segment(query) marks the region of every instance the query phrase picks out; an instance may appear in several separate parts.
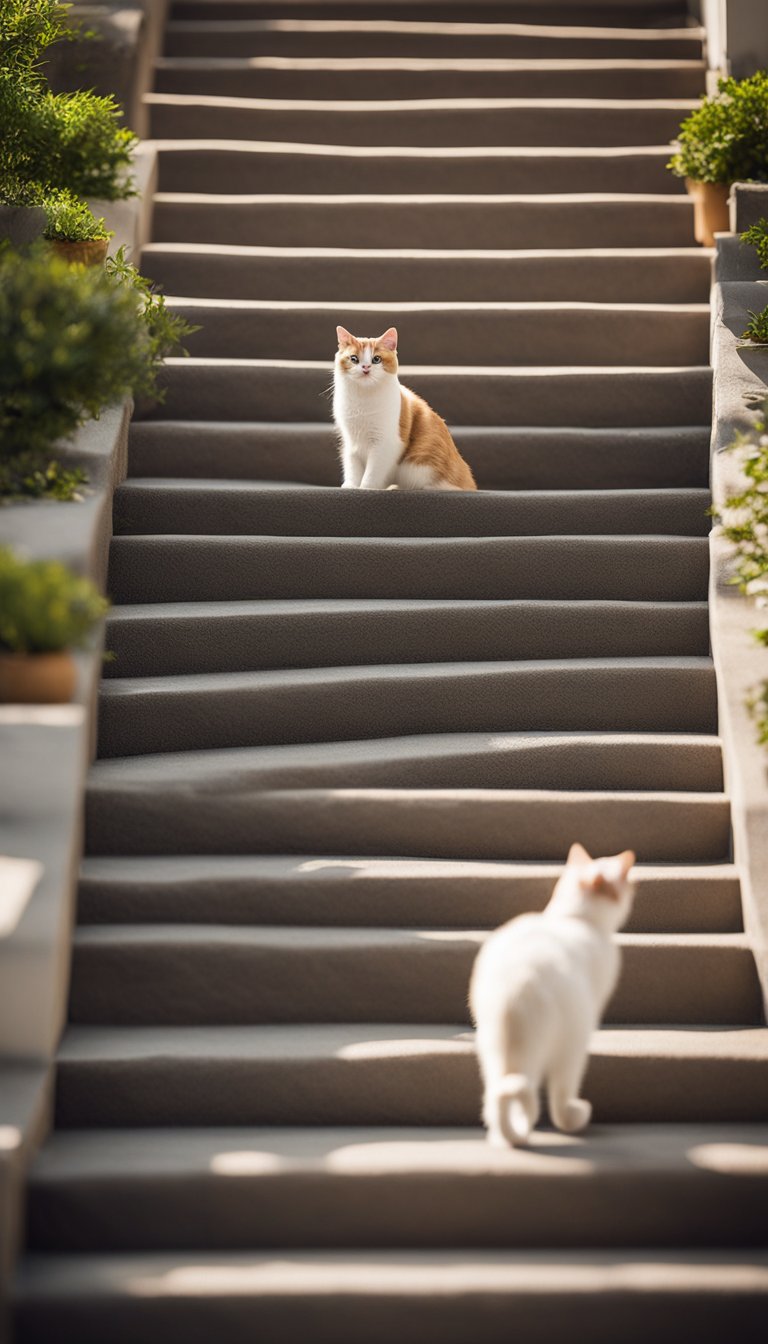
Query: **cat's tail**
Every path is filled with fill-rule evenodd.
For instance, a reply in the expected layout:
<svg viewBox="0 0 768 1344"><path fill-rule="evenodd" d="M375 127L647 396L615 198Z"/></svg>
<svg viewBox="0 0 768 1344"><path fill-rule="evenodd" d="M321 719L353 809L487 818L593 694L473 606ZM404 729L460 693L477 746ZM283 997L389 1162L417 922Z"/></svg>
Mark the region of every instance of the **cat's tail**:
<svg viewBox="0 0 768 1344"><path fill-rule="evenodd" d="M511 1072L503 1077L494 1089L494 1099L497 1107L498 1125L507 1142L513 1146L518 1146L526 1144L538 1117L538 1100L536 1092L526 1075Z"/></svg>

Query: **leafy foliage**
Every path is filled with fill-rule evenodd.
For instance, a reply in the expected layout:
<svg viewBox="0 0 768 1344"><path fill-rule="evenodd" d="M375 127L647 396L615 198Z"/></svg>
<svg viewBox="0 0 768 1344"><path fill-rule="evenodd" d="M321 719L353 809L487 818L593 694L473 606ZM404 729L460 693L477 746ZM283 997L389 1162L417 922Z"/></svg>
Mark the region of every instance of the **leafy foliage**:
<svg viewBox="0 0 768 1344"><path fill-rule="evenodd" d="M768 306L762 312L756 313L751 310L747 310L751 319L742 335L743 339L753 344L762 345L768 345Z"/></svg>
<svg viewBox="0 0 768 1344"><path fill-rule="evenodd" d="M757 404L757 420L748 433L739 433L729 446L730 450L739 452L746 486L741 492L728 498L721 512L720 533L734 545L736 565L732 582L744 595L754 598L759 609L768 609L768 396ZM764 683L749 704L757 723L760 743L768 745L768 683ZM768 646L768 627L754 631L755 636L762 645Z"/></svg>
<svg viewBox="0 0 768 1344"><path fill-rule="evenodd" d="M0 204L42 208L46 214L44 237L50 240L85 241L110 238L111 234L106 228L104 219L96 217L85 201L66 189L45 187L35 182L24 182L17 178L11 177L0 181Z"/></svg>
<svg viewBox="0 0 768 1344"><path fill-rule="evenodd" d="M768 269L768 219L762 218L740 235L740 242L754 246L762 269Z"/></svg>
<svg viewBox="0 0 768 1344"><path fill-rule="evenodd" d="M111 279L102 268L71 267L40 244L22 257L7 247L0 251L0 374L0 456L9 457L32 451L46 461L56 440L70 436L80 423L147 384L148 372L154 366L147 330L132 289Z"/></svg>
<svg viewBox="0 0 768 1344"><path fill-rule="evenodd" d="M57 41L69 39L74 35L67 22L67 14L70 6L55 0L3 0L0 10L0 67L9 71L16 77L39 74L38 67L43 52Z"/></svg>
<svg viewBox="0 0 768 1344"><path fill-rule="evenodd" d="M675 174L698 182L729 183L738 180L768 180L768 71L760 71L745 79L723 78L718 81L718 94L702 99L700 106L691 113L682 124L673 155L666 166Z"/></svg>
<svg viewBox="0 0 768 1344"><path fill-rule="evenodd" d="M130 130L121 127L122 112L112 96L103 97L87 91L57 94L39 89L25 81L14 81L6 71L0 71L0 121L3 126L3 139L0 151L0 179L13 175L22 179L68 189L81 196L112 200L122 199L135 194L135 186L129 170L136 138Z"/></svg>
<svg viewBox="0 0 768 1344"><path fill-rule="evenodd" d="M148 341L148 355L146 377L134 388L135 392L161 400L164 393L158 389L157 380L162 361L170 356L187 354L183 341L200 327L189 324L182 316L169 312L163 295L125 259L125 250L122 246L115 255L107 259L106 268L107 276L117 285L123 285L132 289L136 297L140 314L145 325Z"/></svg>
<svg viewBox="0 0 768 1344"><path fill-rule="evenodd" d="M40 653L85 647L91 632L108 610L109 604L90 580L77 575L58 561L26 561L7 548L0 548L0 648L13 652Z"/></svg>
<svg viewBox="0 0 768 1344"><path fill-rule="evenodd" d="M8 503L16 500L34 498L61 501L81 501L83 497L81 490L88 478L83 468L69 468L54 460L48 460L34 452L23 452L7 458L0 456L0 503Z"/></svg>

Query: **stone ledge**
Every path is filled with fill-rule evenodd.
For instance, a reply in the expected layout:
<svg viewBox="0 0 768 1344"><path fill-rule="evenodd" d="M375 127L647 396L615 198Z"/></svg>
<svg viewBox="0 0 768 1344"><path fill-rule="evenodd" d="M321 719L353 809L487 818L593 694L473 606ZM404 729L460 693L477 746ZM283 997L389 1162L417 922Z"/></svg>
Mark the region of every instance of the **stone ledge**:
<svg viewBox="0 0 768 1344"><path fill-rule="evenodd" d="M719 710L727 788L733 807L734 855L742 877L745 926L751 938L766 1003L768 1009L768 753L757 743L755 726L745 703L750 692L768 677L768 656L750 633L760 622L761 612L729 583L733 571L732 548L715 534L711 544L710 618L713 655L717 672ZM752 249L744 249L736 238L720 235L717 240L716 284L713 291L713 329L714 403L712 445L712 491L715 508L739 488L742 480L736 456L725 451L737 432L747 430L755 420L745 398L768 393L768 350L739 348L739 335L747 320L747 307L762 307L768 295L768 273L757 266ZM768 210L768 189L738 185L734 189L736 222L739 231Z"/></svg>
<svg viewBox="0 0 768 1344"><path fill-rule="evenodd" d="M71 937L82 840L82 804L86 772L94 753L97 691L102 659L101 636L95 648L78 657L78 684L74 703L62 706L0 706L0 755L5 767L0 778L0 939L0 1240L0 1342L5 1338L3 1312L4 1290L22 1234L21 1194L28 1161L50 1127L53 1061L66 1017ZM112 494L127 471L127 438L132 405L128 400L86 423L56 454L65 463L85 466L89 477L84 503L22 502L0 508L0 543L10 544L32 557L56 557L105 588L112 526ZM115 232L114 247L125 244L128 256L137 256L148 234L156 157L152 146L140 146L137 155L137 185L142 195L100 208ZM8 884L2 882L2 858L30 860L29 880L14 902L7 899Z"/></svg>

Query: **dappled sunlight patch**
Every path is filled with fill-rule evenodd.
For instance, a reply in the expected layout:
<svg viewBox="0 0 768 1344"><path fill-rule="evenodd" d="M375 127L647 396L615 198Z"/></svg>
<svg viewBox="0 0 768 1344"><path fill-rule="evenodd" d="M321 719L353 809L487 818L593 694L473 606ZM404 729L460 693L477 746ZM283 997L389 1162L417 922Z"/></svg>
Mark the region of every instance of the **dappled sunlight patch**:
<svg viewBox="0 0 768 1344"><path fill-rule="evenodd" d="M0 938L8 937L14 932L20 922L44 871L43 864L36 860L0 855Z"/></svg>
<svg viewBox="0 0 768 1344"><path fill-rule="evenodd" d="M743 1175L748 1176L768 1174L768 1144L738 1143L737 1142L701 1144L691 1148L687 1155L692 1165L715 1173L733 1176Z"/></svg>

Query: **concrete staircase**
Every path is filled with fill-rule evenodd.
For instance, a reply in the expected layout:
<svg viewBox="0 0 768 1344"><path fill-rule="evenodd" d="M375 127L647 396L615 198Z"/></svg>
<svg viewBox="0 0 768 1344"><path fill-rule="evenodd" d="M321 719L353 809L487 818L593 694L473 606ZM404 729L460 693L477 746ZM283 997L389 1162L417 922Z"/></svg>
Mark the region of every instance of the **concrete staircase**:
<svg viewBox="0 0 768 1344"><path fill-rule="evenodd" d="M768 1296L768 1037L731 854L707 624L708 255L693 246L691 206L664 168L668 139L704 83L700 36L673 3L358 4L177 0L149 102L161 163L154 236L142 266L200 328L189 360L168 362L166 402L132 425L130 477L116 495L109 632L97 760L90 777L69 1025L59 1054L56 1129L30 1173L27 1254L16 1285L19 1344L194 1344L313 1340L336 1344L621 1341L762 1339ZM580 1139L541 1130L529 1152L492 1152L478 1127L479 1084L465 999L470 967L487 929L546 900L573 838L601 853L636 847L640 879L621 983L595 1044L587 1082L596 1124ZM326 392L336 322L361 332L399 326L404 378L448 418L482 491L476 497L341 492Z"/></svg>

